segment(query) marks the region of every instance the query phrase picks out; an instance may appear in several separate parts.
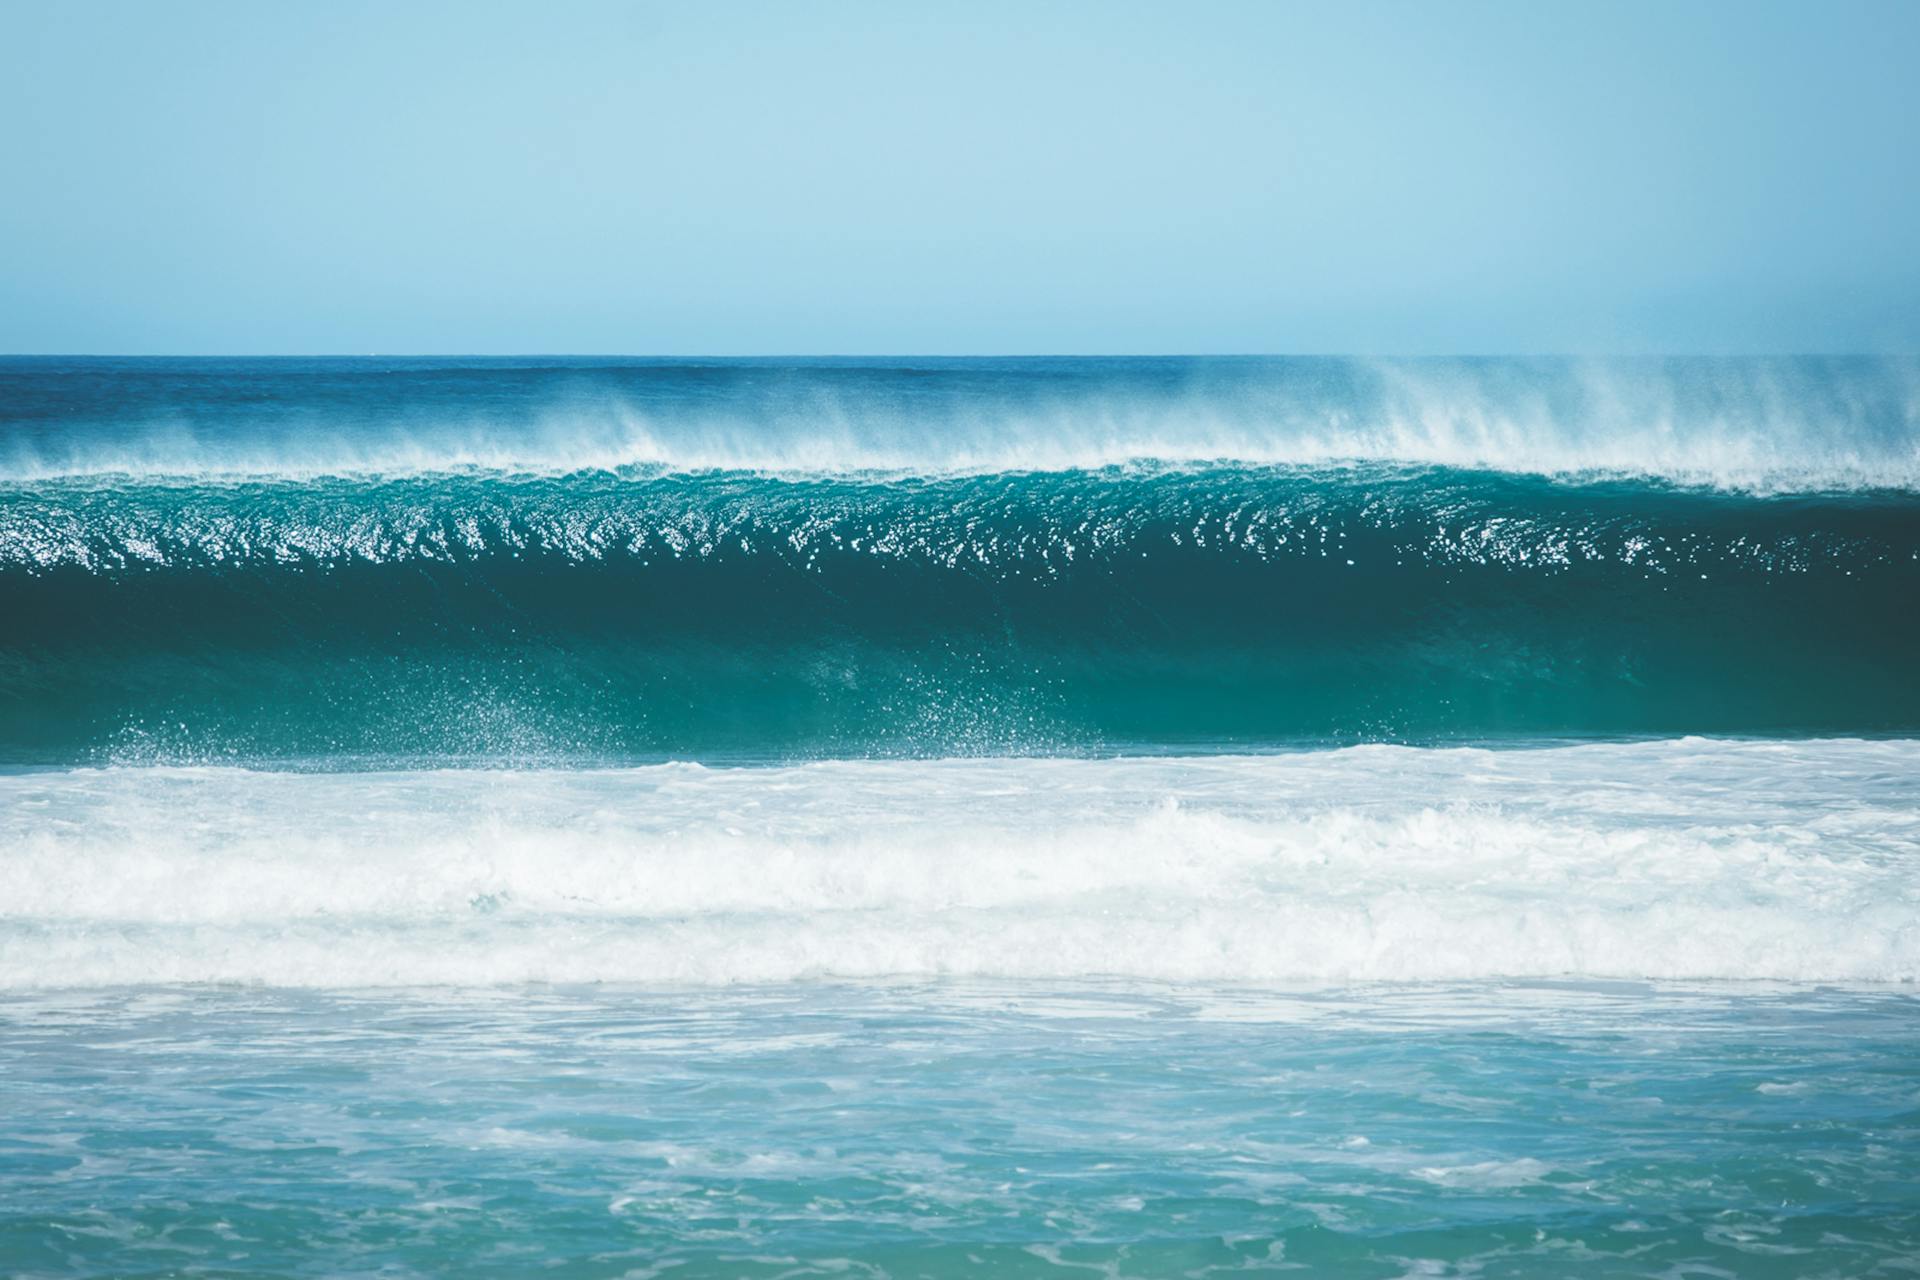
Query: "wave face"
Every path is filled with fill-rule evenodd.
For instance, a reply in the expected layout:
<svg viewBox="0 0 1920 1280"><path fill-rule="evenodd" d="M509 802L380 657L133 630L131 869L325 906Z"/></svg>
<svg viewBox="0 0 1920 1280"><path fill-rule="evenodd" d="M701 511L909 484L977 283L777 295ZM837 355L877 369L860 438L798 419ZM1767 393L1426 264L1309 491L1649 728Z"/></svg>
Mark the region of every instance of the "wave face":
<svg viewBox="0 0 1920 1280"><path fill-rule="evenodd" d="M1376 747L1243 758L847 762L715 770L687 764L608 772L263 773L226 769L118 769L0 775L0 981L15 988L213 981L329 986L608 981L701 984L880 975L1332 982L1560 976L1875 982L1920 980L1920 744L1887 742L1742 743L1686 741L1503 751Z"/></svg>
<svg viewBox="0 0 1920 1280"><path fill-rule="evenodd" d="M1327 742L1736 734L1902 734L1920 730L1920 499L1909 486L1916 438L1904 364L1830 361L1635 364L1605 371L1541 362L1119 361L562 366L349 362L13 362L0 452L0 765L135 762L557 763L1219 749ZM644 451L630 428L550 416L597 398L601 406L647 403Z"/></svg>
<svg viewBox="0 0 1920 1280"><path fill-rule="evenodd" d="M1920 667L1911 657L1920 608L1920 503L1877 495L1771 498L1615 484L1575 486L1481 473L1212 468L1195 473L1093 472L897 481L795 481L757 476L476 478L161 486L45 481L0 497L0 760L39 764L150 760L541 761L962 754L1560 735L1907 732L1920 727Z"/></svg>

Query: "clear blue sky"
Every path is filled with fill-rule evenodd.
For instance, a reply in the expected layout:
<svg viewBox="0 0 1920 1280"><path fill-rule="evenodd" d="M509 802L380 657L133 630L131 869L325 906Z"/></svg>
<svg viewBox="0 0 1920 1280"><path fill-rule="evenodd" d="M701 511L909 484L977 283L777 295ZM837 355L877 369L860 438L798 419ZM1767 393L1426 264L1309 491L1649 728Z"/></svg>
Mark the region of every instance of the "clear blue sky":
<svg viewBox="0 0 1920 1280"><path fill-rule="evenodd" d="M1151 352L1920 351L1920 3L1181 3L727 4L0 0L0 352Z"/></svg>

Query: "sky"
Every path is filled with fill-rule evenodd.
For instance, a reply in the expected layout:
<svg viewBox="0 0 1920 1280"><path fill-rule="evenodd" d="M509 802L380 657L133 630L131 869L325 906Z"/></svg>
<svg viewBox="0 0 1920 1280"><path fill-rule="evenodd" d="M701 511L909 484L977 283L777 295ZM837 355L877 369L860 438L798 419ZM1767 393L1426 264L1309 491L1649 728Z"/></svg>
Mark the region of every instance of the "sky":
<svg viewBox="0 0 1920 1280"><path fill-rule="evenodd" d="M1920 2L1428 3L721 3L0 0L0 351L20 353L626 353L647 354L1920 352Z"/></svg>

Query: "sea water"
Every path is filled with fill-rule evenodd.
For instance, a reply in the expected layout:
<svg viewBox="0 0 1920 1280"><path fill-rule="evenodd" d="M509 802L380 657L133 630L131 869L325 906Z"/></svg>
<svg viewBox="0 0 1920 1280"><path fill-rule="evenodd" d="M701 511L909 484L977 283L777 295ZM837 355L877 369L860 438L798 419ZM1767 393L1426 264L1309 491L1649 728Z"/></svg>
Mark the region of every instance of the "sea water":
<svg viewBox="0 0 1920 1280"><path fill-rule="evenodd" d="M1169 1274L1806 1276L1910 1273L1920 1236L1920 364L1890 360L1436 361L1265 360L628 361L623 360L0 360L0 1272L11 1275L436 1275Z"/></svg>

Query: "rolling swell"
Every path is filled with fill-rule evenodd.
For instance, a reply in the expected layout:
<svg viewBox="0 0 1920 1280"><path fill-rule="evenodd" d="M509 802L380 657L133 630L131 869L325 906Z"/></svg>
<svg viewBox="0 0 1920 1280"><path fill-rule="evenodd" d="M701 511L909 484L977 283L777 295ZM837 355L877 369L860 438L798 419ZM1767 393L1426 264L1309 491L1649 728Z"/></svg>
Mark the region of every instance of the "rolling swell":
<svg viewBox="0 0 1920 1280"><path fill-rule="evenodd" d="M803 476L642 468L548 476L488 472L202 481L79 475L0 485L0 761L16 764L133 760L537 761L1018 753L1672 733L1875 734L1920 730L1920 686L1910 642L1920 611L1920 505L1906 492L1871 490L1766 496L1638 479L1556 481L1488 470L1381 465L1137 467L919 477Z"/></svg>

